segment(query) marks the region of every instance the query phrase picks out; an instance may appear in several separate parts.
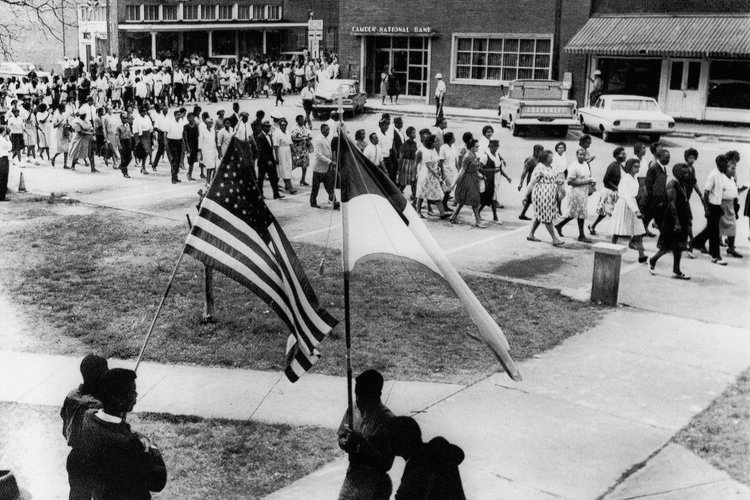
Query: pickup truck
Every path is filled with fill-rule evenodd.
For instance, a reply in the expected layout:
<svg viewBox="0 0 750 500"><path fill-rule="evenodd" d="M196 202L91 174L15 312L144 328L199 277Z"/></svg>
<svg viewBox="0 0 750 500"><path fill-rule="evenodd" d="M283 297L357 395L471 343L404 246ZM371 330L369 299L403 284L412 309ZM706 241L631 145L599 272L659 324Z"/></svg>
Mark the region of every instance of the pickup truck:
<svg viewBox="0 0 750 500"><path fill-rule="evenodd" d="M576 101L563 99L563 91L561 82L550 80L515 80L509 83L507 94L500 98L498 114L501 119L501 126L506 127L510 126L513 136L517 136L528 127L550 127L561 136L566 136L569 126L577 125L576 114Z"/></svg>

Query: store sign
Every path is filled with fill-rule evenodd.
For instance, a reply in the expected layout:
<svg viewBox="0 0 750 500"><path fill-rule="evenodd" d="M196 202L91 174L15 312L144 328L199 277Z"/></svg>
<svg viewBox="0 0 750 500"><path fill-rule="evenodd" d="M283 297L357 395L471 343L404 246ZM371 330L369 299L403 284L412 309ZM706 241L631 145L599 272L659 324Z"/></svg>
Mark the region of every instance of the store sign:
<svg viewBox="0 0 750 500"><path fill-rule="evenodd" d="M428 26L352 26L351 34L356 35L429 35L433 34L432 28Z"/></svg>

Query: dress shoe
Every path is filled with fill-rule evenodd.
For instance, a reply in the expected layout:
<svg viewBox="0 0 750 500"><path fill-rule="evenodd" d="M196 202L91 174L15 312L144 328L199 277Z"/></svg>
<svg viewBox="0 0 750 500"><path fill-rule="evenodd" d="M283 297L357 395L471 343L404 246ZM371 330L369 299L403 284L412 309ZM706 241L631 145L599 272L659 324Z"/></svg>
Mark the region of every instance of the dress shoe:
<svg viewBox="0 0 750 500"><path fill-rule="evenodd" d="M277 193L272 197L275 199L281 199L285 198L285 196L278 193Z"/></svg>

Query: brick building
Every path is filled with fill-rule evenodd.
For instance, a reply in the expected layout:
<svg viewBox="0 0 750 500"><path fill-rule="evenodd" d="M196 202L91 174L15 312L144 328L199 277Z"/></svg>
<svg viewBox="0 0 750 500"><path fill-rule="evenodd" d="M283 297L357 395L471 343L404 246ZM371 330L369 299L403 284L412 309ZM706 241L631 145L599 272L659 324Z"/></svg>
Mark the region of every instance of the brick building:
<svg viewBox="0 0 750 500"><path fill-rule="evenodd" d="M585 55L562 52L562 48L587 21L591 11L591 0L565 0L556 21L556 1L518 0L439 0L432 2L410 2L407 9L400 0L347 0L341 2L339 46L342 76L360 79L368 93L378 93L380 73L386 64L392 67L403 94L429 100L434 93L434 76L441 72L448 87L446 104L477 108L496 107L502 92L501 86L516 78L563 78L565 72L571 72L573 96L582 101L586 86Z"/></svg>
<svg viewBox="0 0 750 500"><path fill-rule="evenodd" d="M656 98L664 111L677 118L697 120L750 123L750 0L593 0L591 18L565 47L565 53L586 57L587 73L593 76L594 71L601 70L605 92L644 95Z"/></svg>
<svg viewBox="0 0 750 500"><path fill-rule="evenodd" d="M119 39L119 52L124 55L134 52L144 57L184 56L196 53L209 58L239 57L260 54L277 54L283 51L295 51L308 47L307 30L309 17L323 21L323 38L320 50L336 51L338 31L338 2L333 0L259 0L250 2L233 0L178 1L174 0L118 0L117 11Z"/></svg>

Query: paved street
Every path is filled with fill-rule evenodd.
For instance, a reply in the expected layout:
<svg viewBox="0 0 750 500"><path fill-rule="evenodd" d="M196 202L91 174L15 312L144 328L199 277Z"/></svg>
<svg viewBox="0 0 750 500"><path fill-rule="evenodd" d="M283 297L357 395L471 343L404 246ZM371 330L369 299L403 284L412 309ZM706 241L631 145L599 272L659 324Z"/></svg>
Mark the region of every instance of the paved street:
<svg viewBox="0 0 750 500"><path fill-rule="evenodd" d="M498 374L471 386L388 381L389 404L399 413L414 413L426 436L443 435L461 445L468 454L461 471L469 499L630 498L750 498L750 490L668 440L725 389L750 363L750 303L750 250L746 218L739 219L738 250L748 256L721 268L704 257L683 261L683 270L694 278L687 283L669 279L670 257L659 263L664 276L651 276L632 250L624 254L619 308L611 310L597 326L572 338L552 350L519 365L525 381L517 384ZM254 419L272 422L336 427L344 406L344 379L310 374L293 386L283 381L259 408L260 399L278 379L279 374L230 369L171 366L146 363L138 379L143 386L137 410L243 419L257 409ZM480 229L428 219L427 226L459 270L546 287L587 300L594 258L590 246L566 237L564 249L553 248L541 231L542 244L525 241L529 223L517 220L521 198L515 187L524 159L537 141L550 149L559 139L546 137L514 138L493 121L514 184L502 187L502 224ZM31 194L63 193L93 207L104 206L142 213L145 221L155 217L165 224L186 226L185 214L194 215L200 182L171 185L166 162L157 173L125 179L115 170L102 168L102 174L65 171L45 165L10 170L13 183L22 171ZM0 400L56 406L75 381L78 359L0 351ZM328 207L318 210L309 208L309 187L290 197L268 203L292 240L339 248L341 239L340 217ZM269 497L274 500L335 498L347 464L343 458ZM699 149L698 180L702 185L717 154L736 148L742 156L741 167L750 159L750 144L707 137L663 139L676 163L687 146ZM63 498L56 494L65 478L56 468L65 457L38 463L40 481L27 486L41 498ZM7 319L4 334L23 335L25 323L6 297L0 297L0 316ZM593 176L600 181L615 145L593 138ZM449 128L459 135L467 129L478 135L483 122L450 119ZM374 130L377 116L367 114L347 123L348 129ZM254 114L259 105L270 112L273 101L242 101L242 109ZM429 118L406 116L405 125L419 128L431 125ZM573 157L579 132L571 131L566 139L569 159ZM290 98L282 113L292 119L300 110ZM697 230L703 227L702 209L693 202ZM609 221L603 222L598 241L608 241ZM637 473L620 478L636 464L645 465ZM391 475L399 477L403 462L398 460ZM748 182L746 167L740 173L740 184ZM197 392L192 398L181 397L186 388ZM655 240L646 241L648 254L655 250ZM573 236L576 229L568 226L566 235ZM210 111L230 104L208 106ZM4 459L20 460L4 452Z"/></svg>

